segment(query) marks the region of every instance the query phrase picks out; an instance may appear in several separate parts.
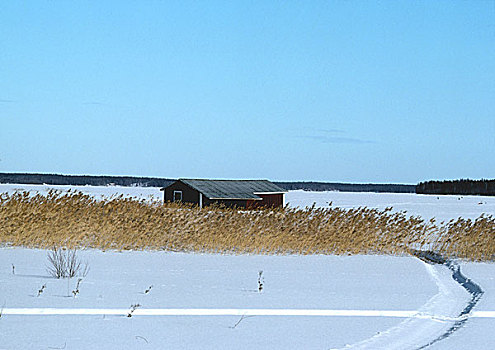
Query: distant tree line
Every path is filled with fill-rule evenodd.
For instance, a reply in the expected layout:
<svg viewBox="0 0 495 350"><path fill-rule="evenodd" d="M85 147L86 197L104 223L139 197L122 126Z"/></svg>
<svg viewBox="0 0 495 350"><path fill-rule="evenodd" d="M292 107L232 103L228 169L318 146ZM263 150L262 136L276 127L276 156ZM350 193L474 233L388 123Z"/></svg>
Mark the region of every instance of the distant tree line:
<svg viewBox="0 0 495 350"><path fill-rule="evenodd" d="M479 180L459 179L461 180L437 181L430 181L422 182L417 185L391 184L359 184L339 183L317 182L273 182L277 185L287 190L328 191L355 192L380 192L403 193L436 194L477 195L495 195L495 180ZM66 185L81 186L85 185L100 186L116 185L121 186L162 187L166 187L175 181L175 179L123 176L100 176L78 175L43 174L27 173L0 173L0 183L35 184Z"/></svg>
<svg viewBox="0 0 495 350"><path fill-rule="evenodd" d="M313 182L273 182L286 190L301 190L299 189L310 191L330 191L353 192L380 192L403 193L415 193L415 185L393 184L361 184L339 183Z"/></svg>
<svg viewBox="0 0 495 350"><path fill-rule="evenodd" d="M166 187L176 180L174 179L157 178L143 177L117 176L100 176L78 175L45 174L25 173L0 173L0 183L35 184L64 185L83 186L83 185L102 186L114 185L123 186L158 187ZM415 185L388 184L360 184L338 183L312 182L273 182L286 190L328 191L359 192L384 192L407 193L414 193L415 189Z"/></svg>
<svg viewBox="0 0 495 350"><path fill-rule="evenodd" d="M65 185L81 186L85 185L100 186L114 185L123 186L159 187L165 187L176 180L170 179L142 177L118 176L98 176L76 175L42 174L18 173L0 173L0 183L34 184Z"/></svg>
<svg viewBox="0 0 495 350"><path fill-rule="evenodd" d="M444 194L467 195L495 195L495 180L491 180L483 179L479 180L461 179L459 180L433 181L420 182L416 187L416 193L421 194Z"/></svg>

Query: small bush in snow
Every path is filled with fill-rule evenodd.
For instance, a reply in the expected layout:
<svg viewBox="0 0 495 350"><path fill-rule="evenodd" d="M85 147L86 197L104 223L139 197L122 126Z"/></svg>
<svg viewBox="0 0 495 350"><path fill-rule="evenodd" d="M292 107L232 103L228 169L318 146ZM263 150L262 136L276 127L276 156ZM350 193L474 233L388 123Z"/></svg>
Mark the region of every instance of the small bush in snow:
<svg viewBox="0 0 495 350"><path fill-rule="evenodd" d="M44 284L38 291L37 297L39 297L43 292L46 287L46 284Z"/></svg>
<svg viewBox="0 0 495 350"><path fill-rule="evenodd" d="M130 309L127 315L127 317L132 317L133 312L142 305L138 304L140 303L131 305Z"/></svg>
<svg viewBox="0 0 495 350"><path fill-rule="evenodd" d="M49 263L47 270L50 275L57 278L71 278L77 276L81 276L85 277L89 271L89 265L86 263L83 264L79 257L77 255L77 250L65 249L55 247L50 251L49 251L47 256Z"/></svg>
<svg viewBox="0 0 495 350"><path fill-rule="evenodd" d="M261 269L258 274L258 292L261 293L263 289L264 283L263 271Z"/></svg>
<svg viewBox="0 0 495 350"><path fill-rule="evenodd" d="M79 293L79 287L82 280L82 278L79 278L77 282L77 284L75 288L72 292L72 293L74 297L75 298Z"/></svg>

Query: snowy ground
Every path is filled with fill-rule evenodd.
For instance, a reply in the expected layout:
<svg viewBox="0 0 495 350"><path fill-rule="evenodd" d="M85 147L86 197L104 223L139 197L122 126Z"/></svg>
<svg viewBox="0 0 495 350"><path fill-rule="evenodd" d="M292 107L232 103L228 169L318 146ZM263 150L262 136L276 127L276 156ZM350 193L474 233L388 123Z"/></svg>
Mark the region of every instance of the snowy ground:
<svg viewBox="0 0 495 350"><path fill-rule="evenodd" d="M81 251L79 256L90 264L90 272L81 281L78 297L71 296L78 279L60 280L49 277L45 269L47 262L45 251L3 247L0 251L0 298L4 311L0 319L1 349L44 349L65 347L69 349L103 348L184 349L196 348L207 349L316 349L345 348L347 344L353 349L415 349L429 342L445 332L469 299L469 294L453 281L446 267L428 265L413 257L358 256L244 256L150 252L104 252L93 250ZM293 316L255 316L242 319L238 316L175 316L75 315L30 316L9 314L9 310L17 308L106 309L129 309L134 304L140 304L142 309L193 309L350 310L416 311L419 317ZM473 318L461 329L448 338L433 345L432 349L461 348L466 340L480 350L495 340L489 330L494 324L494 318ZM485 294L476 310L493 311L495 307L494 265L469 263L462 266L463 272L484 287ZM264 284L262 293L257 292L259 270L263 270ZM38 291L43 285L47 286L38 297Z"/></svg>
<svg viewBox="0 0 495 350"><path fill-rule="evenodd" d="M420 216L427 220L434 217L439 221L446 221L460 217L474 219L478 217L483 213L495 215L495 196L468 196L446 195L442 196L394 193L374 193L342 192L308 192L300 190L296 191L290 191L286 196L286 201L292 206L304 207L315 203L319 207L328 207L330 202L332 202L332 206L344 208L355 208L361 206L372 208L384 209L392 206L394 211L406 211L409 215Z"/></svg>
<svg viewBox="0 0 495 350"><path fill-rule="evenodd" d="M413 257L361 256L293 256L219 255L154 252L104 252L93 250L81 251L79 256L90 264L90 272L81 280L78 297L71 296L78 279L60 280L49 277L46 271L46 251L3 247L0 251L0 349L123 349L127 348L164 349L418 349L440 337L451 328L470 299L470 295L455 281L445 266L427 264ZM366 206L381 208L392 206L397 210L407 210L410 215L434 216L443 220L459 217L475 217L484 212L494 216L495 199L490 197L424 196L409 194L385 194L293 191L286 196L291 205L308 206L315 202L320 206L327 206L331 200L335 206L350 207ZM480 285L484 294L463 327L427 348L432 349L492 349L495 339L492 330L495 325L495 317L481 318L479 311L495 311L495 264L467 263L459 262L463 274ZM202 316L142 316L137 313L152 309L177 309L238 310L241 315L248 310L305 310L342 311L343 316ZM141 198L162 197L158 188L84 187L76 188L97 196L123 193ZM13 315L17 308L27 308L25 314L36 308L58 310L97 310L94 315ZM45 191L48 186L0 185L0 192L22 189ZM141 304L133 317L126 317L125 313L134 304ZM264 277L263 291L259 294L257 280L260 269ZM100 309L125 310L121 315L109 315ZM386 314L390 316L363 317L365 311ZM38 297L38 291L43 285L47 286Z"/></svg>
<svg viewBox="0 0 495 350"><path fill-rule="evenodd" d="M36 195L36 193L45 194L51 190L55 190L65 192L69 190L74 191L80 191L83 193L99 198L103 197L108 198L115 196L123 195L125 197L136 197L140 199L154 199L159 200L163 199L163 192L161 192L159 187L135 187L113 186L81 186L59 185L38 185L16 184L0 184L0 193L7 193L11 194L15 192L21 192L26 191Z"/></svg>
<svg viewBox="0 0 495 350"><path fill-rule="evenodd" d="M352 283L345 283L348 278L367 284L361 277L362 263L379 264L380 257L349 258L327 257L275 257L233 256L131 252L120 253L84 252L83 257L91 263L91 271L81 284L78 298L67 297L67 282L46 277L45 266L46 252L18 249L3 249L1 259L3 268L0 278L3 286L0 297L6 308L25 307L106 308L127 308L139 302L144 308L288 308L360 308L362 293L353 290ZM254 317L244 319L236 328L231 330L240 317L170 317L136 316L132 318L112 316L15 316L5 315L0 326L4 335L4 347L9 348L23 348L59 346L66 342L73 348L88 348L95 343L100 347L121 348L135 346L154 348L249 348L253 346L260 348L327 348L332 345L343 346L349 341L368 337L398 322L398 319L379 319L385 324L363 327L364 319L354 325L352 320L312 317ZM379 298L369 303L376 308L388 303L391 308L419 308L435 291L420 263L409 259L387 258L390 270L374 272L367 276L367 281L376 281L370 293ZM411 281L401 279L401 272L410 267L421 277L427 288L419 288ZM257 292L257 276L260 269L264 270L265 284L262 294ZM341 336L341 331L332 333L344 325L355 328L351 339ZM40 297L36 297L38 289L45 283L47 287ZM12 275L9 267L12 262L16 267L16 275ZM152 289L147 295L143 292L152 285ZM26 340L21 347L19 336ZM75 281L71 281L70 290L74 288ZM413 298L405 297L412 290L416 291L410 294ZM148 339L148 344L136 335ZM392 287L395 292L387 293Z"/></svg>

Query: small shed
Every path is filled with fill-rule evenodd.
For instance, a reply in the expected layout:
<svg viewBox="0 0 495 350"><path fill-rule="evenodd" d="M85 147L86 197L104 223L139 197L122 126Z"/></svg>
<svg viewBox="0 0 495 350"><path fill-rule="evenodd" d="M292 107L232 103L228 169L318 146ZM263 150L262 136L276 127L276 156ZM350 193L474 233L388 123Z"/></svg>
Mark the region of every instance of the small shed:
<svg viewBox="0 0 495 350"><path fill-rule="evenodd" d="M267 180L220 180L198 179L179 179L170 185L161 189L164 193L164 202L176 202L193 203L200 207L207 206L214 203L222 204L228 207L250 208L265 207L280 207L284 205L284 195L287 191Z"/></svg>

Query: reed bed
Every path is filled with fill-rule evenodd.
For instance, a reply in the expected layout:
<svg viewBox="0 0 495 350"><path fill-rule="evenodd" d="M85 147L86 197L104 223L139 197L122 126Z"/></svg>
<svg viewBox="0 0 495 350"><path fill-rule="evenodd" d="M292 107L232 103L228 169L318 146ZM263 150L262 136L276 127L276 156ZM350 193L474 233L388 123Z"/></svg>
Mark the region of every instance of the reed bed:
<svg viewBox="0 0 495 350"><path fill-rule="evenodd" d="M385 254L399 255L408 254L412 249L430 250L448 257L454 257L478 261L494 260L495 254L495 218L484 214L475 220L461 218L445 223L436 223L434 219L427 222L418 217L409 217L403 212L393 213L391 208L380 210L363 207L349 210L334 207L297 209L293 208L265 209L251 211L218 207L200 208L172 203L150 202L133 198L117 197L99 200L79 192L64 192L52 191L45 195L31 195L27 192L0 195L0 245L42 248L60 247L129 250L141 250L145 249L181 251L271 254Z"/></svg>

